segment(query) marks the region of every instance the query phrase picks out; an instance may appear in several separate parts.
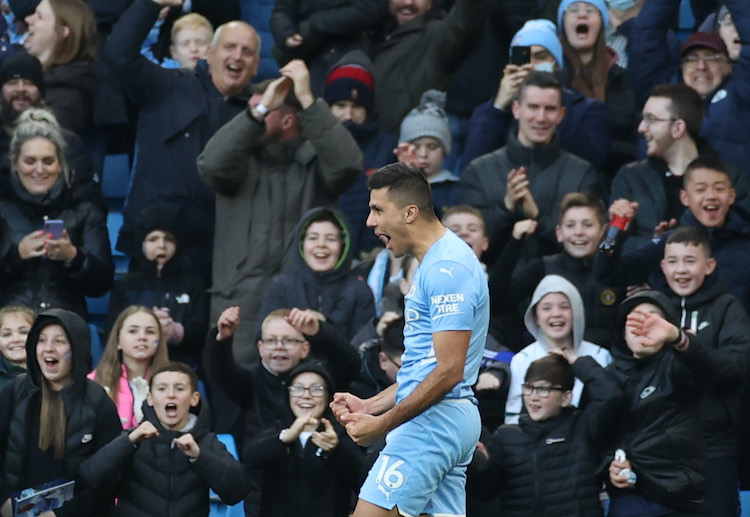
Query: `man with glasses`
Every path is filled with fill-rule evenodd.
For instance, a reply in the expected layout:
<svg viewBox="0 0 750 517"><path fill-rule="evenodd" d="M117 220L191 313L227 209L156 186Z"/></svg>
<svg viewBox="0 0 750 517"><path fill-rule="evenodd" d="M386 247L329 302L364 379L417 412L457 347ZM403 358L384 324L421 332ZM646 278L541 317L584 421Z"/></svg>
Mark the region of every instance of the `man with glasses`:
<svg viewBox="0 0 750 517"><path fill-rule="evenodd" d="M667 36L670 25L679 8L679 0L648 0L644 5L636 20L631 34L629 52L630 59L629 68L638 99L646 100L654 84L681 81L698 92L704 102L706 113L701 134L709 140L723 160L740 170L744 170L750 161L750 130L746 122L750 117L750 45L741 46L736 64L732 65L727 45L719 34L700 32L693 34L683 43L679 57L667 51ZM730 18L736 30L734 41L750 41L750 3L745 0L725 0L726 14L722 16L725 24Z"/></svg>
<svg viewBox="0 0 750 517"><path fill-rule="evenodd" d="M225 310L218 319L216 327L209 332L204 353L204 366L211 387L219 389L242 408L254 412L261 427L285 416L283 409L287 405L286 381L288 374L311 355L323 362L330 373L337 388L346 388L359 370L360 362L356 349L338 334L323 327L311 310L279 309L272 312L264 319L261 328L261 337L257 343L260 361L248 368L238 363L232 354L232 341L240 322L240 308L235 306Z"/></svg>
<svg viewBox="0 0 750 517"><path fill-rule="evenodd" d="M688 164L700 155L717 155L709 143L699 135L703 121L703 103L698 93L688 86L679 84L666 84L655 87L642 110L642 119L637 130L645 138L648 158L625 165L613 179L610 198L610 204L622 199L639 204L638 216L630 224L629 237L625 245L626 249L634 249L648 242L654 235L676 225L685 210L685 206L680 202L680 191L683 186L683 176ZM743 181L733 181L742 193L745 189ZM745 178L732 178L738 180Z"/></svg>

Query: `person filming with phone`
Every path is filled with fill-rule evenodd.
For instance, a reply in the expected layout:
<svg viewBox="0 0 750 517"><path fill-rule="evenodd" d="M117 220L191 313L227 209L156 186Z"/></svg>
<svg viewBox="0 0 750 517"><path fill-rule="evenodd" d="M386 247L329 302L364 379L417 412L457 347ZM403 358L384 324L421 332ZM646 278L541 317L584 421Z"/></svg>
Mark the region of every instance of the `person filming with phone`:
<svg viewBox="0 0 750 517"><path fill-rule="evenodd" d="M39 312L52 308L62 308L75 312L83 318L87 316L85 296L97 297L107 292L111 286L114 270L105 221L101 211L70 186L71 172L67 167L64 154L65 144L59 125L51 111L40 108L30 108L21 115L10 145L11 170L3 174L0 186L0 218L3 226L0 250L0 306L25 305Z"/></svg>
<svg viewBox="0 0 750 517"><path fill-rule="evenodd" d="M513 124L511 105L518 94L522 83L532 71L555 73L559 80L564 66L563 49L553 22L543 19L528 20L511 40L510 62L506 65L495 97L475 108L470 121L466 147L462 156L463 163L468 164L475 158L503 147L506 143ZM561 148L589 162L599 171L604 164L609 143L608 114L605 104L599 100L585 96L578 91L564 86L562 100L566 113L558 128Z"/></svg>

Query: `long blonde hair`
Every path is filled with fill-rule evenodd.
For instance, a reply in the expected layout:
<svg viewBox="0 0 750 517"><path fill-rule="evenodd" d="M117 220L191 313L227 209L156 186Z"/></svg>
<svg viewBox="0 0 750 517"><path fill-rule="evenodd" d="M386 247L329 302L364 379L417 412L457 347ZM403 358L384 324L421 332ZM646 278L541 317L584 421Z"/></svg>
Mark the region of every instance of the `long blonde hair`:
<svg viewBox="0 0 750 517"><path fill-rule="evenodd" d="M119 380L122 374L122 366L123 362L122 351L118 349L119 341L119 334L123 327L126 319L132 315L141 312L148 314L157 322L159 330L159 340L156 351L147 370L147 377L154 371L169 362L166 339L158 318L151 309L145 306L138 306L132 305L123 310L118 316L113 325L100 361L95 370L95 381L106 388L111 399L117 404L118 396Z"/></svg>

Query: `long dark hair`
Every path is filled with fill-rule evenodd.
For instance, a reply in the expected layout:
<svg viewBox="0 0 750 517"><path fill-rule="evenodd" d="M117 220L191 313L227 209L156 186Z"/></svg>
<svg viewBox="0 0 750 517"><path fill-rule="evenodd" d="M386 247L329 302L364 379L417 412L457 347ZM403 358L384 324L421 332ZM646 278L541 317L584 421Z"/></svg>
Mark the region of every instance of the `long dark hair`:
<svg viewBox="0 0 750 517"><path fill-rule="evenodd" d="M561 31L561 42L564 53L568 60L573 72L570 85L587 97L595 98L601 101L605 101L606 95L606 88L609 70L609 57L603 27L600 31L594 44L593 56L589 65L584 65L578 52L570 43L564 30Z"/></svg>

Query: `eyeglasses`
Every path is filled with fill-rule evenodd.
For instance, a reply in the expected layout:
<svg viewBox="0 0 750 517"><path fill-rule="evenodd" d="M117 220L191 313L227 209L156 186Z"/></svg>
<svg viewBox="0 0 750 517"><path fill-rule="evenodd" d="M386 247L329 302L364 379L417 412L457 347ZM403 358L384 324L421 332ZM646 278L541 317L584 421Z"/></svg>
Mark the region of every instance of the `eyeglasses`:
<svg viewBox="0 0 750 517"><path fill-rule="evenodd" d="M584 6L576 5L577 4L572 4L564 11L569 14L576 15L581 13L585 13L587 15L593 15L598 13L599 11L595 6L588 4Z"/></svg>
<svg viewBox="0 0 750 517"><path fill-rule="evenodd" d="M645 125L650 126L657 122L669 122L671 123L678 120L672 117L668 118L661 118L648 114L642 116L642 121Z"/></svg>
<svg viewBox="0 0 750 517"><path fill-rule="evenodd" d="M524 396L531 396L535 390L540 398L548 398L552 390L561 392L566 391L562 388L558 387L536 386L531 385L527 384L522 384L522 391Z"/></svg>
<svg viewBox="0 0 750 517"><path fill-rule="evenodd" d="M304 343L304 341L298 339L286 337L280 338L266 338L260 339L261 345L268 347L276 346L277 344L281 344L285 348L289 348L300 345Z"/></svg>
<svg viewBox="0 0 750 517"><path fill-rule="evenodd" d="M326 387L319 385L313 385L309 387L305 387L300 385L291 385L287 387L289 393L291 397L298 398L303 396L306 391L310 393L310 396L317 398L324 397L326 394Z"/></svg>
<svg viewBox="0 0 750 517"><path fill-rule="evenodd" d="M700 62L702 62L706 65L711 64L722 63L726 63L726 56L719 54L715 54L703 56L693 54L682 57L682 63L685 64L696 65Z"/></svg>

